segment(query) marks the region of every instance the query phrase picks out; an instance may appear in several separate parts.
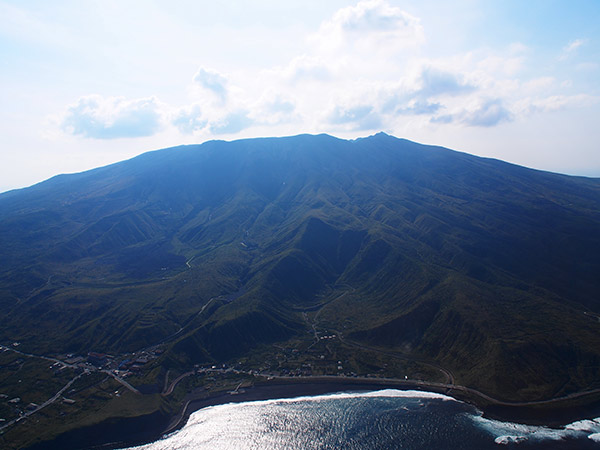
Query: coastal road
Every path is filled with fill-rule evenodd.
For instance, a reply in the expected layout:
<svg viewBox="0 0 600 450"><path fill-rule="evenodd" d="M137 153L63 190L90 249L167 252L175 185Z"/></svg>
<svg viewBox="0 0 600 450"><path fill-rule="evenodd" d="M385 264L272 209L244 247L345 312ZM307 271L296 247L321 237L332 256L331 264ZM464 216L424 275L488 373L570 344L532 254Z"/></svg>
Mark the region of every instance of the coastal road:
<svg viewBox="0 0 600 450"><path fill-rule="evenodd" d="M544 400L519 402L512 402L499 400L472 388L459 385L445 385L452 389L476 395L486 400L495 405L516 407L529 406L540 406L570 400L589 395L600 393L600 389L596 389L578 392L567 395Z"/></svg>
<svg viewBox="0 0 600 450"><path fill-rule="evenodd" d="M342 383L346 382L396 386L401 387L418 387L431 388L439 390L454 390L470 394L481 398L494 405L503 406L515 407L548 405L589 395L600 393L600 389L587 390L567 395L544 400L516 402L505 401L497 399L475 389L460 385L425 381L420 380L389 378L345 377L324 375L316 376L274 376L267 374L259 374L272 380L309 380L317 382L322 381Z"/></svg>
<svg viewBox="0 0 600 450"><path fill-rule="evenodd" d="M496 399L475 389L453 384L391 378L355 377L325 376L301 376L297 377L285 376L276 376L266 373L256 374L256 376L263 377L276 385L280 381L305 383L307 382L318 383L332 383L337 386L357 384L393 387L403 389L413 389L417 388L431 389L437 392L449 391L453 390L463 392L481 398L494 405L515 407L545 405L573 399L587 395L600 393L600 389L590 390L545 400L522 402L509 402ZM189 406L194 400L187 401L176 418L163 433L169 433L179 428L187 415ZM215 396L223 396L224 392L217 392ZM243 373L242 370L237 373Z"/></svg>

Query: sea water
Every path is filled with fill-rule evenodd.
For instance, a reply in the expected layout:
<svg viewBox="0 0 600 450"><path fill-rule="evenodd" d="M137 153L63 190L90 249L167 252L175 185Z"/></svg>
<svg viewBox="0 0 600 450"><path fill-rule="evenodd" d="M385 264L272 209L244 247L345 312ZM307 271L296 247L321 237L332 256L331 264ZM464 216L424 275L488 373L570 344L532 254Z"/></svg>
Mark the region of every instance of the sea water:
<svg viewBox="0 0 600 450"><path fill-rule="evenodd" d="M219 405L205 408L193 413L185 427L156 442L135 448L144 450L241 449L281 450L296 449L492 449L508 448L531 449L600 449L600 419L579 421L557 429L540 426L531 426L487 419L473 406L440 394L417 391L383 390L364 393L341 393L326 395Z"/></svg>

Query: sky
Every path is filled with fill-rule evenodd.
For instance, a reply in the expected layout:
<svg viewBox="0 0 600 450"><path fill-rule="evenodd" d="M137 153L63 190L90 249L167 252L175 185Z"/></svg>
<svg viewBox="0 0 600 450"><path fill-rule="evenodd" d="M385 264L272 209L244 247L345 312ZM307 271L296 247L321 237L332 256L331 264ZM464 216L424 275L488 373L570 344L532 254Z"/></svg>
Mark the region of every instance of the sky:
<svg viewBox="0 0 600 450"><path fill-rule="evenodd" d="M506 0L371 0L359 1L329 0L220 0L153 0L0 0L0 192L31 185L57 174L77 172L119 161L156 149L217 139L232 140L251 137L325 133L349 140L382 131L395 136L555 172L600 178L600 1Z"/></svg>

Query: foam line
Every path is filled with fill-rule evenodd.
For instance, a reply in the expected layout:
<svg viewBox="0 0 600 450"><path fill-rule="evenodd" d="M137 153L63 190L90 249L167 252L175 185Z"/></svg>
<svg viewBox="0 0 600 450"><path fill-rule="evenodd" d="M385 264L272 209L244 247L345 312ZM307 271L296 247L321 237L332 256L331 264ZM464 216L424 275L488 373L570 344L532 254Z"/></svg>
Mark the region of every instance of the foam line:
<svg viewBox="0 0 600 450"><path fill-rule="evenodd" d="M488 419L481 416L469 415L475 423L495 437L495 443L504 445L530 441L559 440L569 438L580 438L587 437L592 440L600 442L600 418L577 421L569 424L560 428L552 428L544 426L537 426L514 423Z"/></svg>

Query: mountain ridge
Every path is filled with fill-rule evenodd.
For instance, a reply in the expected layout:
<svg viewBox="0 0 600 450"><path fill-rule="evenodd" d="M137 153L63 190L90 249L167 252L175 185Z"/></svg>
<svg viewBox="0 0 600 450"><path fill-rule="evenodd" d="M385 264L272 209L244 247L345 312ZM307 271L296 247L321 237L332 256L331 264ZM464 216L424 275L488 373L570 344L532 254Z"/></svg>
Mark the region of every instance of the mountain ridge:
<svg viewBox="0 0 600 450"><path fill-rule="evenodd" d="M83 177L91 173L97 172L130 162L136 161L140 158L147 158L163 152L170 152L178 150L190 150L204 145L225 144L233 142L238 142L268 140L278 140L293 139L307 137L327 137L342 141L344 140L325 133L315 135L306 133L296 135L275 137L248 138L231 141L221 140L211 140L198 144L185 144L148 151L125 160L112 163L95 168L78 172L58 174L29 186L12 189L0 193L0 200L3 197L10 197L26 191L46 185L50 183L56 183L66 181L70 178ZM382 131L369 136L348 140L350 142L358 142L369 139L390 138L399 142L405 142L432 149L438 149L468 156L486 161L490 161L505 164L514 167L537 172L586 180L593 180L600 179L599 177L580 175L573 175L524 166L492 157L478 156L461 151L450 149L439 145L423 144L417 143L404 138L398 138Z"/></svg>
<svg viewBox="0 0 600 450"><path fill-rule="evenodd" d="M297 342L324 334L340 336L338 346L350 346L352 342L400 352L410 359L432 361L452 371L460 382L507 399L536 399L600 386L600 342L594 314L600 314L599 285L596 276L600 267L600 179L555 174L379 134L351 142L326 135L220 141L153 151L122 162L78 174L59 176L23 190L0 194L0 243L5 259L0 265L1 306L0 342L18 341L32 352L49 353L102 351L116 354L162 344L166 352L158 367L225 361L246 356L266 345Z"/></svg>

